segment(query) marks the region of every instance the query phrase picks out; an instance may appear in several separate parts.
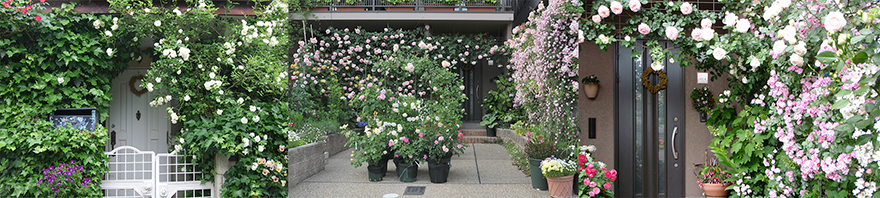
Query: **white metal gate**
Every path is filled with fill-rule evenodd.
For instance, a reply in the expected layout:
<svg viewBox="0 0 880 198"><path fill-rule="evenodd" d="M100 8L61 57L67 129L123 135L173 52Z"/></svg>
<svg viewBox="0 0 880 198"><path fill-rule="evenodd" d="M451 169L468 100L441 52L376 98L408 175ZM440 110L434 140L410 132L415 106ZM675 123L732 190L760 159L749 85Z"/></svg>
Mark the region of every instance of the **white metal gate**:
<svg viewBox="0 0 880 198"><path fill-rule="evenodd" d="M156 197L161 198L184 197L212 197L213 184L209 182L202 185L201 181L205 173L195 171L195 161L191 155L180 155L175 152L164 154L157 154L152 151L142 151L132 146L122 146L105 153L110 159L108 165L109 170L104 176L101 187L105 197Z"/></svg>

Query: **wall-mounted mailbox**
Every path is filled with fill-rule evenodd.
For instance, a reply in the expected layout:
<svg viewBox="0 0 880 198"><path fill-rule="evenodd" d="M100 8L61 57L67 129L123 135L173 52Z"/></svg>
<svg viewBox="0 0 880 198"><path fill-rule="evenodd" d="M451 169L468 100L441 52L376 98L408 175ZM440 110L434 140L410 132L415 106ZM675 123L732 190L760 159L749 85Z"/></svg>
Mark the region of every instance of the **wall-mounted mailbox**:
<svg viewBox="0 0 880 198"><path fill-rule="evenodd" d="M596 139L596 118L589 118L588 121L588 133L589 139Z"/></svg>

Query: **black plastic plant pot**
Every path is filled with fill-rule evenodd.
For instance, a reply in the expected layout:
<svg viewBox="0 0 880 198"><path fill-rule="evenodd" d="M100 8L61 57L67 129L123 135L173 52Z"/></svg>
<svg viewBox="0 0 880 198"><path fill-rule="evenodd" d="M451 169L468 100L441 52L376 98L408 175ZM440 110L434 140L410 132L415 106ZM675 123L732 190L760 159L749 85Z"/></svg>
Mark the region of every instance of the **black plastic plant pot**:
<svg viewBox="0 0 880 198"><path fill-rule="evenodd" d="M403 166L397 159L393 159L393 163L395 164L396 172L396 176L401 176L401 172L403 171L405 167L401 167Z"/></svg>
<svg viewBox="0 0 880 198"><path fill-rule="evenodd" d="M448 174L449 176L450 164L448 163L429 163L429 169L430 181L433 183L443 183L447 182Z"/></svg>
<svg viewBox="0 0 880 198"><path fill-rule="evenodd" d="M414 182L417 180L418 170L418 165L414 163L412 163L406 164L402 163L399 165L401 165L403 169L401 172L399 177L401 182Z"/></svg>
<svg viewBox="0 0 880 198"><path fill-rule="evenodd" d="M368 165L368 172L369 180L372 181L382 181L384 176L387 171L387 163L383 164L379 163L374 165L372 164Z"/></svg>
<svg viewBox="0 0 880 198"><path fill-rule="evenodd" d="M494 128L487 127L486 131L487 137L496 137L496 129Z"/></svg>

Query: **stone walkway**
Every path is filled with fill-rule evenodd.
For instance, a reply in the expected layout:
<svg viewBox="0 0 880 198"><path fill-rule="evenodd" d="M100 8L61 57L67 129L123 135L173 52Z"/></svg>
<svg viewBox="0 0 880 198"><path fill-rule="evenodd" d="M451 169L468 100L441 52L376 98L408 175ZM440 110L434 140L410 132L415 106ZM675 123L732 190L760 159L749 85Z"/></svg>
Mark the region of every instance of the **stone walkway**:
<svg viewBox="0 0 880 198"><path fill-rule="evenodd" d="M388 194L396 194L400 197L496 197L549 197L546 191L535 190L531 187L530 178L513 166L508 152L502 145L494 144L472 144L465 152L460 155L452 157L448 182L440 184L431 183L426 164L419 168L418 181L407 183L400 182L396 176L394 164L389 162L388 172L381 182L369 182L366 165L355 169L350 163L351 149L339 153L329 158L324 170L314 175L295 186L289 193L289 197L365 197L378 198ZM424 195L403 195L407 186L425 186Z"/></svg>

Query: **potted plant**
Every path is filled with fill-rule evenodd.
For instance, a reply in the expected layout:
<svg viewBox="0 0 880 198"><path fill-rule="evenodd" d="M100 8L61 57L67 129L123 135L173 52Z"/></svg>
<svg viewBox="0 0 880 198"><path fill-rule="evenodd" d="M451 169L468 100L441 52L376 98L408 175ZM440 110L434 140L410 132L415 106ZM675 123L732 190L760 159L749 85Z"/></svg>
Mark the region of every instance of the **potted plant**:
<svg viewBox="0 0 880 198"><path fill-rule="evenodd" d="M584 182L579 184L578 197L614 197L613 184L617 177L617 171L613 169L608 169L604 163L600 161L596 161L591 155L591 152L595 152L596 147L591 145L591 146L582 147L580 154L578 157L578 177L577 182Z"/></svg>
<svg viewBox="0 0 880 198"><path fill-rule="evenodd" d="M700 122L706 122L708 118L707 112L711 111L715 106L715 100L710 90L706 86L701 88L695 88L692 92L691 96L694 107L696 109L700 112Z"/></svg>
<svg viewBox="0 0 880 198"><path fill-rule="evenodd" d="M366 10L368 1L364 0L337 0L336 9L338 11L364 11Z"/></svg>
<svg viewBox="0 0 880 198"><path fill-rule="evenodd" d="M346 145L353 148L352 159L351 164L355 166L356 168L366 163L368 164L368 174L370 181L382 181L384 176L387 171L387 163L388 159L386 157L389 153L388 151L390 147L387 143L389 142L389 135L397 132L382 130L386 128L376 127L386 124L378 119L371 120L371 125L365 127L364 134L362 135L352 131L347 131L345 134L349 139Z"/></svg>
<svg viewBox="0 0 880 198"><path fill-rule="evenodd" d="M574 174L576 173L578 166L573 162L568 160L556 158L552 156L542 161L540 167L543 175L547 178L548 188L550 196L556 198L571 197L572 193L572 187Z"/></svg>
<svg viewBox="0 0 880 198"><path fill-rule="evenodd" d="M466 8L467 6L467 11L475 11L488 12L492 12L497 11L497 7L498 1L496 0L467 0L465 3Z"/></svg>
<svg viewBox="0 0 880 198"><path fill-rule="evenodd" d="M459 154L463 152L466 147L452 137L459 136L460 130L457 132L439 127L433 127L429 125L426 130L423 130L425 133L421 139L425 141L426 145L426 160L428 164L430 180L433 183L446 183L448 176L451 166L450 162L453 154Z"/></svg>
<svg viewBox="0 0 880 198"><path fill-rule="evenodd" d="M484 115L480 124L487 127L486 132L488 133L486 133L488 137L495 137L496 135L496 131L495 127L501 123L503 121L500 119L498 119L498 113L496 112L492 112Z"/></svg>
<svg viewBox="0 0 880 198"><path fill-rule="evenodd" d="M385 6L385 10L388 11L414 11L415 7L415 1L411 0L382 0L381 3Z"/></svg>
<svg viewBox="0 0 880 198"><path fill-rule="evenodd" d="M699 174L696 174L699 184L704 193L705 197L728 197L730 191L725 189L733 183L727 180L732 176L730 173L724 172L725 168L721 166L718 162L716 158L711 158L706 165L699 164L695 165L695 170L700 170Z"/></svg>
<svg viewBox="0 0 880 198"><path fill-rule="evenodd" d="M594 75L590 75L590 76L583 78L581 82L587 98L591 99L595 99L598 93L599 86L599 82L598 78Z"/></svg>
<svg viewBox="0 0 880 198"><path fill-rule="evenodd" d="M418 170L419 165L417 163L428 158L423 154L422 149L427 145L424 145L424 141L418 141L422 138L415 137L409 134L405 135L401 134L400 136L387 142L395 152L395 162L400 182L413 182L417 180Z"/></svg>
<svg viewBox="0 0 880 198"><path fill-rule="evenodd" d="M527 143L525 148L525 152L529 159L529 167L530 175L532 183L532 187L541 190L548 190L548 185L547 180L542 173L540 166L542 161L556 153L556 149L551 141L544 141L543 137L536 135L532 135L531 132L526 132L526 135L530 137Z"/></svg>
<svg viewBox="0 0 880 198"><path fill-rule="evenodd" d="M424 2L425 11L454 11L455 8L457 3L459 3L459 0L422 0L423 4Z"/></svg>

